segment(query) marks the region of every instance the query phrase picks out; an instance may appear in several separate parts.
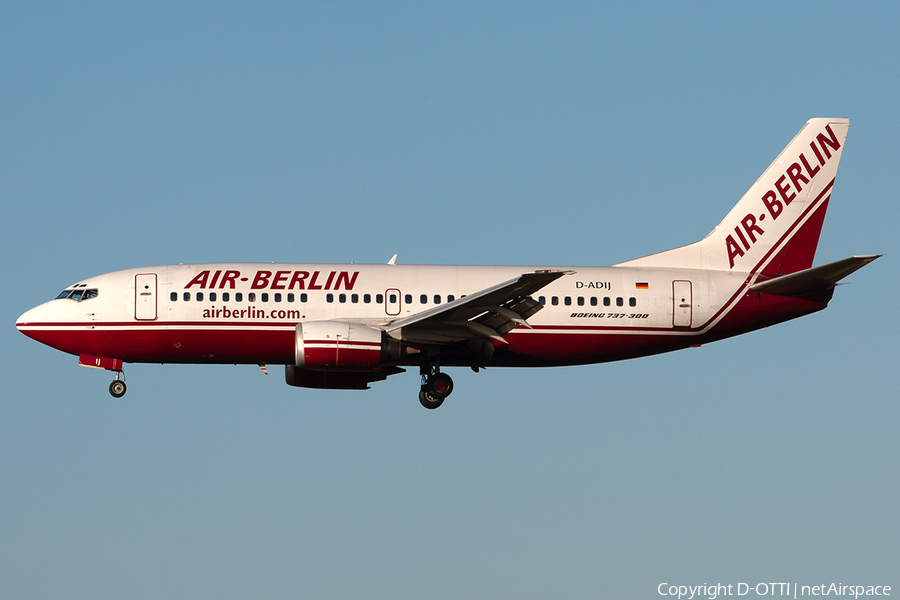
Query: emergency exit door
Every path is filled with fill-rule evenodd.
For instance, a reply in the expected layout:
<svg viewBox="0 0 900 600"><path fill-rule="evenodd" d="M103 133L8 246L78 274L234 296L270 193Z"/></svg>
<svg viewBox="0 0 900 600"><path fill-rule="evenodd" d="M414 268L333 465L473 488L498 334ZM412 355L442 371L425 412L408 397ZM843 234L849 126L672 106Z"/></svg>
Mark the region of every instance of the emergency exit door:
<svg viewBox="0 0 900 600"><path fill-rule="evenodd" d="M155 320L157 317L157 276L154 272L150 274L139 274L135 276L135 320Z"/></svg>
<svg viewBox="0 0 900 600"><path fill-rule="evenodd" d="M400 314L401 308L401 292L397 289L387 289L385 292L385 311L387 315L396 316Z"/></svg>
<svg viewBox="0 0 900 600"><path fill-rule="evenodd" d="M677 280L673 282L673 327L690 327L692 322L692 285L691 281Z"/></svg>

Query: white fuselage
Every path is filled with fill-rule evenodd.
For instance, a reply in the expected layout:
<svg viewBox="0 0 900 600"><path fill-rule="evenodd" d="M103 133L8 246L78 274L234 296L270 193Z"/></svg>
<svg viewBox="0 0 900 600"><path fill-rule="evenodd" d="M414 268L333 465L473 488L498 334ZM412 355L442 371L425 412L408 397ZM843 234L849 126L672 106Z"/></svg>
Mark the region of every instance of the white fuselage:
<svg viewBox="0 0 900 600"><path fill-rule="evenodd" d="M533 267L228 263L150 267L114 272L82 281L66 289L97 290L96 297L82 300L54 299L22 315L18 326L24 333L72 354L111 356L130 362L293 363L294 327L303 322L337 320L384 328L398 320L537 269ZM541 289L535 296L544 307L527 321L531 328L518 326L506 335L507 344L496 341L498 365L552 365L600 362L676 349L754 329L772 322L771 302L760 302L752 318L728 318L743 301L752 303L756 296L745 291L750 282L747 274L684 269L604 267L565 268L572 272ZM824 307L806 302L799 308L803 313ZM718 324L725 324L721 335L714 334Z"/></svg>

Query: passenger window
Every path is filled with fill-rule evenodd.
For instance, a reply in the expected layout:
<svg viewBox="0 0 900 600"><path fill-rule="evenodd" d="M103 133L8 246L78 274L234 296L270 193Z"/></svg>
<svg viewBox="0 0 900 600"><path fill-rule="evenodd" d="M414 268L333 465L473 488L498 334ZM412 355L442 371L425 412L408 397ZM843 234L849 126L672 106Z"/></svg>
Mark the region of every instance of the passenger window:
<svg viewBox="0 0 900 600"><path fill-rule="evenodd" d="M544 305L546 304L546 299L544 296L540 296L538 299L539 304Z"/></svg>
<svg viewBox="0 0 900 600"><path fill-rule="evenodd" d="M326 302L331 303L333 303L334 299L334 295L332 293L328 293L326 296Z"/></svg>
<svg viewBox="0 0 900 600"><path fill-rule="evenodd" d="M190 301L191 297L190 292L184 292L183 296L183 300L187 302L188 301Z"/></svg>
<svg viewBox="0 0 900 600"><path fill-rule="evenodd" d="M261 293L261 301L264 302L268 302L269 298L269 294L267 293Z"/></svg>
<svg viewBox="0 0 900 600"><path fill-rule="evenodd" d="M178 298L177 292L171 292L170 297L170 301L174 302L177 301L177 296Z"/></svg>
<svg viewBox="0 0 900 600"><path fill-rule="evenodd" d="M452 302L455 300L455 296L453 295L448 295L447 298L447 303Z"/></svg>
<svg viewBox="0 0 900 600"><path fill-rule="evenodd" d="M256 301L256 295L254 292L250 292L249 294L248 292L248 300L249 302L253 302Z"/></svg>
<svg viewBox="0 0 900 600"><path fill-rule="evenodd" d="M622 297L617 297L616 300L616 306L618 306L620 307L624 305L624 302Z"/></svg>
<svg viewBox="0 0 900 600"><path fill-rule="evenodd" d="M215 302L217 300L217 296L216 292L210 292L209 295L209 299L211 302Z"/></svg>
<svg viewBox="0 0 900 600"><path fill-rule="evenodd" d="M308 295L305 293L301 293L300 298L301 303L306 303L308 300Z"/></svg>
<svg viewBox="0 0 900 600"><path fill-rule="evenodd" d="M435 304L440 304L441 302L441 296L439 295L434 295L434 297L433 299Z"/></svg>
<svg viewBox="0 0 900 600"><path fill-rule="evenodd" d="M630 297L629 300L629 306L632 307L636 307L637 303L636 298L634 297Z"/></svg>
<svg viewBox="0 0 900 600"><path fill-rule="evenodd" d="M197 301L203 301L204 296L203 292L198 292L197 291L196 296Z"/></svg>
<svg viewBox="0 0 900 600"><path fill-rule="evenodd" d="M281 302L282 300L282 294L280 293L275 293L274 296L274 301L277 302Z"/></svg>
<svg viewBox="0 0 900 600"><path fill-rule="evenodd" d="M389 297L389 303L393 304L397 302L397 296L394 294L390 294Z"/></svg>
<svg viewBox="0 0 900 600"><path fill-rule="evenodd" d="M553 306L557 306L559 304L559 300L558 297L554 296L552 297L551 298L551 303Z"/></svg>
<svg viewBox="0 0 900 600"><path fill-rule="evenodd" d="M377 294L376 297L376 303L378 304L382 304L383 302L383 295L381 294Z"/></svg>
<svg viewBox="0 0 900 600"><path fill-rule="evenodd" d="M571 305L572 302L571 297L566 296L564 299L564 302L566 306L567 306Z"/></svg>
<svg viewBox="0 0 900 600"><path fill-rule="evenodd" d="M421 294L420 297L420 304L427 304L427 295L425 294Z"/></svg>
<svg viewBox="0 0 900 600"><path fill-rule="evenodd" d="M404 298L405 303L408 304L412 304L412 295L410 294L406 294Z"/></svg>
<svg viewBox="0 0 900 600"><path fill-rule="evenodd" d="M243 298L243 294L240 292L236 292L235 295L235 301L238 302L242 302Z"/></svg>
<svg viewBox="0 0 900 600"><path fill-rule="evenodd" d="M342 293L340 294L339 295L339 302L342 303L346 303L347 298L346 294Z"/></svg>
<svg viewBox="0 0 900 600"><path fill-rule="evenodd" d="M609 306L611 305L610 298L608 297L604 297L603 301L603 305L608 307Z"/></svg>
<svg viewBox="0 0 900 600"><path fill-rule="evenodd" d="M294 293L290 293L288 294L287 295L287 302L292 303L294 303L296 297Z"/></svg>
<svg viewBox="0 0 900 600"><path fill-rule="evenodd" d="M228 292L223 292L222 297L223 302L228 302L230 299L230 293Z"/></svg>
<svg viewBox="0 0 900 600"><path fill-rule="evenodd" d="M598 302L596 297L591 297L590 301L590 305L593 306L597 306Z"/></svg>
<svg viewBox="0 0 900 600"><path fill-rule="evenodd" d="M367 304L371 303L371 294L364 294L363 298L363 302Z"/></svg>
<svg viewBox="0 0 900 600"><path fill-rule="evenodd" d="M352 294L351 297L351 302L354 303L354 304L359 302L359 295L357 294Z"/></svg>
<svg viewBox="0 0 900 600"><path fill-rule="evenodd" d="M584 302L584 297L579 297L578 296L577 301L578 306L584 306L585 300Z"/></svg>

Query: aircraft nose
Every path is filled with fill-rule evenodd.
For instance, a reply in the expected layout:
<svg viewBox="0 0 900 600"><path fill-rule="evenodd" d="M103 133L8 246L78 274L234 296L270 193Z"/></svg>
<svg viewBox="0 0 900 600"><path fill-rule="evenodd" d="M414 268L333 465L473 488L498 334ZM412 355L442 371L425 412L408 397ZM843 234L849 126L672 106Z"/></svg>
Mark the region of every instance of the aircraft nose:
<svg viewBox="0 0 900 600"><path fill-rule="evenodd" d="M30 337L29 332L37 330L47 322L47 318L48 308L46 304L42 304L25 312L17 319L16 324L17 329Z"/></svg>

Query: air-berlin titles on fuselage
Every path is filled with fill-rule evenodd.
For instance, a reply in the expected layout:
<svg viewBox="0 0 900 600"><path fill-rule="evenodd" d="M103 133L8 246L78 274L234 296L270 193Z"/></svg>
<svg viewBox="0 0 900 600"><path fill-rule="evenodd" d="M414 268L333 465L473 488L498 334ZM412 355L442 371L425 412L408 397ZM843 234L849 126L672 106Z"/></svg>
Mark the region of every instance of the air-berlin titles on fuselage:
<svg viewBox="0 0 900 600"><path fill-rule="evenodd" d="M236 281L245 282L251 282L250 289L291 290L352 290L360 271L332 271L325 273L319 271L283 270L275 271L259 270L251 277L242 275L240 270L204 270L199 273L186 285L184 289L189 289L195 286L199 289L236 289Z"/></svg>
<svg viewBox="0 0 900 600"><path fill-rule="evenodd" d="M734 267L735 259L744 255L765 231L758 223L764 221L767 215L774 220L778 219L784 210L785 206L790 205L797 195L832 157L832 150L838 150L842 146L829 125L825 126L826 133L819 133L809 146L818 163L811 165L807 156L801 152L798 157L775 182L772 189L768 190L761 199L766 211L759 214L758 218L752 213L747 214L741 221L741 226L735 227L733 231L740 243L730 234L725 238L730 268Z"/></svg>

